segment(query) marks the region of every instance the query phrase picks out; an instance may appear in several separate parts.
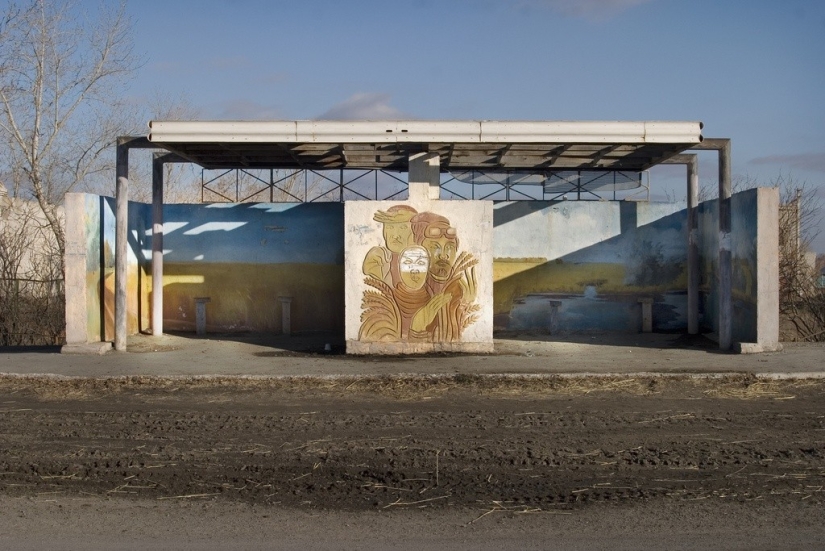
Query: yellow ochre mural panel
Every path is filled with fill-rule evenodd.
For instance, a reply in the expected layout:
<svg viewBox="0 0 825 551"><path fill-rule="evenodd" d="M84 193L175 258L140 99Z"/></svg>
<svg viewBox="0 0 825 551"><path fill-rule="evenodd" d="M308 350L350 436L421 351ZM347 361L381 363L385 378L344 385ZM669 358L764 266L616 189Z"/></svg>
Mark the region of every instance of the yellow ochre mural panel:
<svg viewBox="0 0 825 551"><path fill-rule="evenodd" d="M291 296L291 329L297 332L311 330L330 331L341 330L343 326L343 295L344 281L343 266L305 263L262 264L226 263L207 264L195 262L191 263L164 263L164 328L171 330L193 330L195 326L195 297L210 297L206 318L208 331L282 331L279 296Z"/></svg>
<svg viewBox="0 0 825 551"><path fill-rule="evenodd" d="M361 322L358 338L362 341L411 342L460 342L463 330L476 321L479 307L476 303L477 282L475 266L479 263L472 253L458 250L460 243L456 229L446 217L432 212L420 212L408 205L395 205L384 211L377 211L372 219L382 224L383 244L373 246L365 255L362 269L368 289L363 291Z"/></svg>

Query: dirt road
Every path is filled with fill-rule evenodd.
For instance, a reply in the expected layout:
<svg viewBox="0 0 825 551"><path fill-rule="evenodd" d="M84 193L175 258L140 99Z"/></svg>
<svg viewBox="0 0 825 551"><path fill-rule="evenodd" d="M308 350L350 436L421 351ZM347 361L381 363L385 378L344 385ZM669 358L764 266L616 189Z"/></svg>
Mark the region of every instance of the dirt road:
<svg viewBox="0 0 825 551"><path fill-rule="evenodd" d="M825 497L825 381L762 381L740 376L724 379L629 378L609 379L506 379L460 375L444 378L193 380L145 378L68 380L0 378L0 497L7 508L46 502L62 506L87 498L98 509L105 499L137 507L254 507L258 510L363 518L363 514L407 515L418 522L440 517L465 526L493 526L503 518L602 517L685 510L685 522L699 524L686 533L702 534L701 519L713 526L717 513L750 520L736 531L744 537L787 530L803 548L825 536L819 521ZM7 517L5 536L22 545L23 540Z"/></svg>

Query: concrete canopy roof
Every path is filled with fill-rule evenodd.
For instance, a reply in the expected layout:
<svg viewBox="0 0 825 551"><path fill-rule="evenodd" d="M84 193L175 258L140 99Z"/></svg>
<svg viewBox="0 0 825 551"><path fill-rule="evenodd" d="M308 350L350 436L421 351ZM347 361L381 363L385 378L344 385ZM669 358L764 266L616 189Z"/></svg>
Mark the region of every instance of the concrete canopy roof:
<svg viewBox="0 0 825 551"><path fill-rule="evenodd" d="M409 155L424 152L439 153L442 171L495 170L543 171L562 170L609 170L638 171L645 170L701 142L702 122L656 121L415 121L151 121L148 141L208 169L235 168L334 169L376 169L407 171Z"/></svg>

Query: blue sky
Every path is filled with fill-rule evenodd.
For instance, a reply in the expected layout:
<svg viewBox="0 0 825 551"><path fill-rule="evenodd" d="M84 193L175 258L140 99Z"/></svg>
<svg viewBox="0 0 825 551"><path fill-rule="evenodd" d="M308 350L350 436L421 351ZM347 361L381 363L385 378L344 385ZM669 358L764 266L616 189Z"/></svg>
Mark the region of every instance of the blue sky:
<svg viewBox="0 0 825 551"><path fill-rule="evenodd" d="M734 175L749 176L765 183L781 175L816 185L825 199L825 5L821 0L437 0L382 1L132 0L127 9L135 24L136 51L146 60L128 91L138 100L161 96L186 99L206 119L413 118L421 119L702 120L705 136L732 138ZM679 198L684 196L683 168L669 167L651 173L655 198L669 190ZM716 180L715 153L701 154L701 180ZM815 247L825 253L825 230Z"/></svg>

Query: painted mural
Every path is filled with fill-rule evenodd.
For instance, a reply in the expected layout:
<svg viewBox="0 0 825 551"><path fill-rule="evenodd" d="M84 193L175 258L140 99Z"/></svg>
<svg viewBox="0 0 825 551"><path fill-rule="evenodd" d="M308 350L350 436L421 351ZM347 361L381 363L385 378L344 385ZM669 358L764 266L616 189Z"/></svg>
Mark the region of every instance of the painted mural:
<svg viewBox="0 0 825 551"><path fill-rule="evenodd" d="M87 336L93 340L110 341L114 339L115 264L116 231L114 198L87 194L84 198L84 231L86 242L86 265ZM150 210L147 204L129 202L129 209L127 259L127 331L132 334L147 329L149 312L147 285L150 281L147 273L148 265L142 251L146 246L145 230Z"/></svg>
<svg viewBox="0 0 825 551"><path fill-rule="evenodd" d="M680 330L687 326L686 267L686 213L683 205L627 202L557 202L525 201L496 203L494 213L494 322L496 330L548 332L552 333L606 331L636 332L641 330L641 300L653 299L653 326L656 331Z"/></svg>
<svg viewBox="0 0 825 551"><path fill-rule="evenodd" d="M106 306L105 296L101 296L102 292L101 278L105 276L108 262L110 272L114 274L114 249L106 246L104 230L101 211L104 204L104 198L94 195L84 195L84 228L86 255L86 289L87 323L87 338L94 341L105 340L104 325L105 315L103 310ZM112 293L110 310L113 314L114 305ZM115 232L112 228L112 238Z"/></svg>
<svg viewBox="0 0 825 551"><path fill-rule="evenodd" d="M476 259L470 252L460 250L460 241L457 230L446 217L432 212L419 212L409 205L395 205L384 211L377 211L372 219L382 225L383 243L373 246L364 257L362 269L368 289L363 292L361 323L358 337L360 341L411 342L459 342L465 329L478 319Z"/></svg>
<svg viewBox="0 0 825 551"><path fill-rule="evenodd" d="M164 246L163 317L165 330L195 331L195 297L211 297L205 313L207 332L282 332L282 305L278 297L291 297L291 331L342 331L344 306L343 245L343 205L330 203L228 203L224 204L181 204L164 206ZM151 229L149 229L146 256L151 259Z"/></svg>

